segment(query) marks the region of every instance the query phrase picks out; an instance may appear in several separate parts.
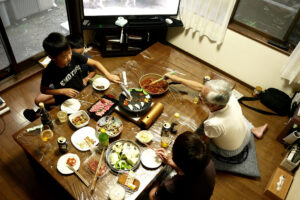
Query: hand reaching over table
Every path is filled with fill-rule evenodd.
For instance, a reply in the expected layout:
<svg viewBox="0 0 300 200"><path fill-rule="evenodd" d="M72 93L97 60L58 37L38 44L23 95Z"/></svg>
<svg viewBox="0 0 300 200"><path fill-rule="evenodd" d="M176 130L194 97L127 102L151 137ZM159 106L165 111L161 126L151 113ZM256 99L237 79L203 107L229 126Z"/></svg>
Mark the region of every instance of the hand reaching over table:
<svg viewBox="0 0 300 200"><path fill-rule="evenodd" d="M175 75L172 75L175 73L170 72L168 74L167 72L164 76L169 79L173 81L174 82L180 82L181 80L181 78Z"/></svg>
<svg viewBox="0 0 300 200"><path fill-rule="evenodd" d="M106 76L108 77L107 78L111 81L115 83L122 83L120 81L120 77L117 75L110 74Z"/></svg>
<svg viewBox="0 0 300 200"><path fill-rule="evenodd" d="M171 159L167 151L163 148L160 148L156 150L155 149L155 154L156 152L157 156L161 158L162 162L170 166L177 171L178 174L183 175L183 173L181 169L179 168L178 167L174 162L172 158Z"/></svg>

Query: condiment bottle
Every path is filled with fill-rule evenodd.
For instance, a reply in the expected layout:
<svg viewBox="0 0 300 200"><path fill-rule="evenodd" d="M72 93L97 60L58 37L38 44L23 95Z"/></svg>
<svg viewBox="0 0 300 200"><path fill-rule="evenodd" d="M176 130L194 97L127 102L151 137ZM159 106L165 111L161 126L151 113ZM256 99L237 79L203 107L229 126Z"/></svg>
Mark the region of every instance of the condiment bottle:
<svg viewBox="0 0 300 200"><path fill-rule="evenodd" d="M51 117L49 113L45 108L44 103L40 102L42 103L39 103L40 111L41 109L40 113L41 121L44 126L47 125L48 125L53 131L54 127Z"/></svg>
<svg viewBox="0 0 300 200"><path fill-rule="evenodd" d="M164 123L162 128L161 135L161 147L166 148L168 147L170 139L169 134L171 126L170 123Z"/></svg>
<svg viewBox="0 0 300 200"><path fill-rule="evenodd" d="M109 136L107 134L105 129L103 127L100 131L99 137L98 135L99 140L103 146L108 146L109 142Z"/></svg>

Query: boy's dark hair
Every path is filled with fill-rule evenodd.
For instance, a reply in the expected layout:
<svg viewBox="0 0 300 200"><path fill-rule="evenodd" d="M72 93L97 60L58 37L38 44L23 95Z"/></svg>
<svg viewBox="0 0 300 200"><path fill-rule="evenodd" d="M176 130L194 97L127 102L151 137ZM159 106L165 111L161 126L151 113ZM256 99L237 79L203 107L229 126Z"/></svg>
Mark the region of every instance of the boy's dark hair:
<svg viewBox="0 0 300 200"><path fill-rule="evenodd" d="M56 32L52 32L44 39L43 43L43 47L46 52L50 57L55 58L64 51L70 49L69 44L65 36L61 34Z"/></svg>
<svg viewBox="0 0 300 200"><path fill-rule="evenodd" d="M66 37L70 45L70 46L72 49L75 48L77 49L85 47L84 46L84 42L81 36L77 35L69 35Z"/></svg>
<svg viewBox="0 0 300 200"><path fill-rule="evenodd" d="M185 175L192 177L196 174L201 174L208 164L210 160L210 156L207 144L201 139L198 135L188 131L186 131L178 136L175 141L173 147L172 151L173 155L173 160L178 167L183 171Z"/></svg>

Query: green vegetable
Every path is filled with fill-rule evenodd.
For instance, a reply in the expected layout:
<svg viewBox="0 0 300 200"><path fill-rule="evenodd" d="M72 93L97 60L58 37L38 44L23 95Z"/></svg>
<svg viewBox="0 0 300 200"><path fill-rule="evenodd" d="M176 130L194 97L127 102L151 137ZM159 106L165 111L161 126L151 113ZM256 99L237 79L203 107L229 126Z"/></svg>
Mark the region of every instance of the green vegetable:
<svg viewBox="0 0 300 200"><path fill-rule="evenodd" d="M147 93L144 89L143 92L145 95L148 95L148 91Z"/></svg>

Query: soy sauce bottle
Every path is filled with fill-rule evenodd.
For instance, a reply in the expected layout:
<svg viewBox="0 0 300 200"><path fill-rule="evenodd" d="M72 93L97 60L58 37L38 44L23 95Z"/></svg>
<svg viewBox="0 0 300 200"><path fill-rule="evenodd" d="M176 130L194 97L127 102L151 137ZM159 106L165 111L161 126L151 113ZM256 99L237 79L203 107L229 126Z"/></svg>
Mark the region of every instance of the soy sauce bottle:
<svg viewBox="0 0 300 200"><path fill-rule="evenodd" d="M43 125L48 125L53 131L54 127L51 117L49 113L45 108L44 103L40 102L42 103L39 103L40 111L40 115L41 121Z"/></svg>

